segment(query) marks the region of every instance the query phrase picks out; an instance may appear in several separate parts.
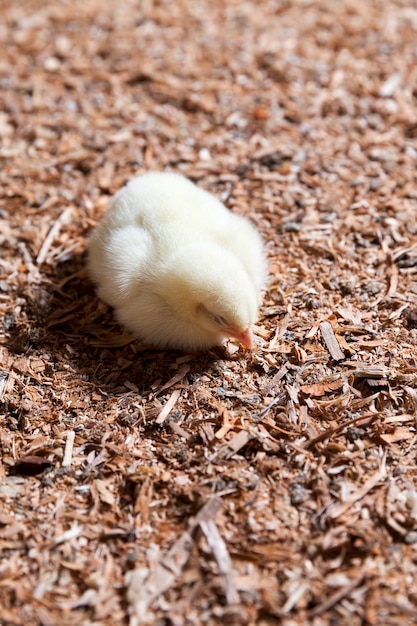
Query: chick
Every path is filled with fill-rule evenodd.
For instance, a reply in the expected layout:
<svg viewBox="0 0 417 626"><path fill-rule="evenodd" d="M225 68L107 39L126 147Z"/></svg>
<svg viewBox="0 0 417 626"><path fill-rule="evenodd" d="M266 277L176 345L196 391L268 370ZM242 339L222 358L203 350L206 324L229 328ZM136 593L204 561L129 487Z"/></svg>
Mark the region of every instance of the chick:
<svg viewBox="0 0 417 626"><path fill-rule="evenodd" d="M88 266L91 278L96 285L99 297L114 308L119 321L150 347L180 349L188 351L204 350L222 342L227 338L234 338L248 348L253 348L251 325L257 320L260 291L265 283L266 265L261 238L249 221L230 212L219 200L184 177L173 173L151 172L133 179L116 193L101 224L95 230L89 243Z"/></svg>

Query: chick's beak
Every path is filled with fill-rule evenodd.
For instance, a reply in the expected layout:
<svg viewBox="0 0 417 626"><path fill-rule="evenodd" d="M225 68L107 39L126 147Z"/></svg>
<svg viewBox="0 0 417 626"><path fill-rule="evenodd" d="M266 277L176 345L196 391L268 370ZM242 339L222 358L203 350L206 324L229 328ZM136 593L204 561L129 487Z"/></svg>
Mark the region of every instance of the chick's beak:
<svg viewBox="0 0 417 626"><path fill-rule="evenodd" d="M227 329L228 336L237 340L248 349L253 349L253 339L252 332L250 327L242 332L232 328Z"/></svg>

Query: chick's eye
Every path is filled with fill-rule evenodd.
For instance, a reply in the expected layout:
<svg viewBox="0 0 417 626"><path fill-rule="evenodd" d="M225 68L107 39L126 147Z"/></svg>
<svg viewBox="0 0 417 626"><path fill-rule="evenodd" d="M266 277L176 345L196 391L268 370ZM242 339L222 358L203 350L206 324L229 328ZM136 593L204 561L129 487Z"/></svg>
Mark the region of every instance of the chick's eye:
<svg viewBox="0 0 417 626"><path fill-rule="evenodd" d="M228 324L224 317L217 315L213 314L213 319L217 325L222 326L227 326Z"/></svg>
<svg viewBox="0 0 417 626"><path fill-rule="evenodd" d="M197 308L200 312L202 312L217 324L218 326L225 327L229 326L229 325L226 319L222 316L214 313L207 308L204 304L200 303Z"/></svg>

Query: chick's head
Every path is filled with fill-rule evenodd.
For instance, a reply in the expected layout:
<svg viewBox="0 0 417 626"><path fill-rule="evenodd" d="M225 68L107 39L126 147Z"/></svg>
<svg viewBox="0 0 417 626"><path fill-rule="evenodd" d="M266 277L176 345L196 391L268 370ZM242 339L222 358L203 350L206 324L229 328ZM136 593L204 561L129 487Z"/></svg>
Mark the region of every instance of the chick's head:
<svg viewBox="0 0 417 626"><path fill-rule="evenodd" d="M189 325L190 337L194 334L196 338L195 343L207 346L220 343L228 337L236 339L248 348L253 347L251 328L257 317L258 307L258 297L253 282L239 259L229 251L217 245L200 244L189 246L171 259L160 283L163 292L159 294L181 319Z"/></svg>

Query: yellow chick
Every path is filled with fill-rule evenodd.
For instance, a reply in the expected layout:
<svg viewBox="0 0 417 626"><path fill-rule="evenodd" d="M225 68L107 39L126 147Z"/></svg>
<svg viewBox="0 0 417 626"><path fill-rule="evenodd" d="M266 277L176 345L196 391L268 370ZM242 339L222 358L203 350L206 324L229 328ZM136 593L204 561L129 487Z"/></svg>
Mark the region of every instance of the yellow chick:
<svg viewBox="0 0 417 626"><path fill-rule="evenodd" d="M119 321L149 346L193 351L206 349L223 342L227 338L234 338L248 348L253 348L251 325L257 320L260 291L265 284L266 263L261 237L248 220L232 213L216 198L181 175L171 173L151 172L133 179L116 193L101 224L96 228L89 243L88 264L90 275L96 285L98 296L114 308Z"/></svg>

